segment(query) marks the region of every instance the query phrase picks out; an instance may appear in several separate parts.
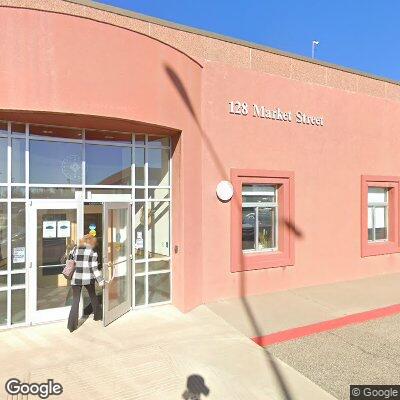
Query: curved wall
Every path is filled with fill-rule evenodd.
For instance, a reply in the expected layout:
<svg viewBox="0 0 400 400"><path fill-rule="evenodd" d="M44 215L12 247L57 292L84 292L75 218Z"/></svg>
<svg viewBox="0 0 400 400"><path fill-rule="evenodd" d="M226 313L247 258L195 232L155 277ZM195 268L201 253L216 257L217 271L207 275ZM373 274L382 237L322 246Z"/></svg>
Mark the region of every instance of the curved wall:
<svg viewBox="0 0 400 400"><path fill-rule="evenodd" d="M201 182L201 144L198 122L201 112L201 83L202 67L188 56L165 44L141 34L126 29L80 17L56 13L7 7L0 7L0 52L2 61L0 65L0 110L40 112L45 122L46 112L51 113L51 122L56 124L58 114L60 123L65 120L65 115L80 114L80 124L85 116L98 116L133 121L170 128L180 133L180 137L176 139L173 163L173 247L178 245L178 252L173 255L173 302L184 311L201 303L201 286L192 282L201 282L201 231L192 230L193 226L201 226L201 186L193 187L192 182ZM21 113L19 119L29 122L29 114ZM37 120L38 116L30 112Z"/></svg>

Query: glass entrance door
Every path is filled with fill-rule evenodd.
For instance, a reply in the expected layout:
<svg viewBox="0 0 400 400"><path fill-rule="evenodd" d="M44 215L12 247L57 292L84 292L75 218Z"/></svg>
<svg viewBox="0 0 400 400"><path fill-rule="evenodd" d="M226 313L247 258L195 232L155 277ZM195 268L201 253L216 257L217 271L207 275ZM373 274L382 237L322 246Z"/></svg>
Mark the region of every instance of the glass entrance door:
<svg viewBox="0 0 400 400"><path fill-rule="evenodd" d="M80 210L76 202L63 202L51 203L47 201L32 204L30 208L30 235L31 241L29 246L30 260L29 276L30 284L30 292L31 322L35 323L59 320L67 318L72 300L72 292L69 281L62 274L68 254L78 242L78 221L80 221Z"/></svg>
<svg viewBox="0 0 400 400"><path fill-rule="evenodd" d="M132 290L131 267L132 258L131 247L131 207L129 203L105 203L103 215L103 272L105 279L110 283L106 283L103 298L103 319L105 327L120 316L130 310L131 306L131 294Z"/></svg>

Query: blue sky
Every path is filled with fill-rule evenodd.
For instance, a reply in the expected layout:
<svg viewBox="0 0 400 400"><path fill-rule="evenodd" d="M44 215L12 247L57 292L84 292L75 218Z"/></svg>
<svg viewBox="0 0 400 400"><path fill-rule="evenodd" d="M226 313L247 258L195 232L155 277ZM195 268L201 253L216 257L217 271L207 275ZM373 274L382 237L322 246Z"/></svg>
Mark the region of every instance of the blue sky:
<svg viewBox="0 0 400 400"><path fill-rule="evenodd" d="M306 56L311 56L311 43L313 39L321 41L315 53L317 59L323 60L400 81L400 0L246 0L103 0L101 2L167 20L245 40Z"/></svg>

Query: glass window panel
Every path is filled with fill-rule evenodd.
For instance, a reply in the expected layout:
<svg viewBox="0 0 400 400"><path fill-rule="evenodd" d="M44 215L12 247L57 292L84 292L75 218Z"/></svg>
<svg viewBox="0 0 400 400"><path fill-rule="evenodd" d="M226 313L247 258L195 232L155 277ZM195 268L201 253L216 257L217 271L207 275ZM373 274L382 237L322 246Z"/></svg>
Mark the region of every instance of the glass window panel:
<svg viewBox="0 0 400 400"><path fill-rule="evenodd" d="M97 245L95 250L98 254L99 265L101 269L101 267L103 256L103 205L102 203L93 203L89 204L84 204L84 223L83 232L84 234L95 233L97 240Z"/></svg>
<svg viewBox="0 0 400 400"><path fill-rule="evenodd" d="M247 184L243 185L243 192L248 192L257 194L261 192L261 193L266 195L273 196L275 195L275 186L260 184Z"/></svg>
<svg viewBox="0 0 400 400"><path fill-rule="evenodd" d="M168 202L148 202L148 258L168 257L170 253L170 215L170 208Z"/></svg>
<svg viewBox="0 0 400 400"><path fill-rule="evenodd" d="M85 133L85 139L87 140L110 141L110 142L131 143L132 141L132 135L131 133L112 131L91 130L87 130Z"/></svg>
<svg viewBox="0 0 400 400"><path fill-rule="evenodd" d="M242 250L255 250L256 246L255 245L255 241L256 233L255 235L256 219L256 212L255 208L243 208L242 211Z"/></svg>
<svg viewBox="0 0 400 400"><path fill-rule="evenodd" d="M375 207L374 210L374 218L375 236L375 240L386 240L387 238L387 216L386 207Z"/></svg>
<svg viewBox="0 0 400 400"><path fill-rule="evenodd" d="M141 203L137 202L135 205L135 234L134 238L135 258L140 259L144 258L145 254L145 214L145 203Z"/></svg>
<svg viewBox="0 0 400 400"><path fill-rule="evenodd" d="M261 185L243 185L242 189L243 193L242 202L247 203L252 202L250 203L258 202L256 203L276 202L276 189L274 186L266 185Z"/></svg>
<svg viewBox="0 0 400 400"><path fill-rule="evenodd" d="M70 281L66 280L62 273L64 267L67 254L72 250L77 242L77 213L75 209L41 209L37 211L37 309L42 310L68 306L71 304L71 298ZM57 225L59 221L69 221L70 225L69 236L59 237L57 231Z"/></svg>
<svg viewBox="0 0 400 400"><path fill-rule="evenodd" d="M29 189L29 197L32 199L75 199L81 191L77 189L73 188L47 188L33 187Z"/></svg>
<svg viewBox="0 0 400 400"><path fill-rule="evenodd" d="M373 228L373 207L368 207L368 229Z"/></svg>
<svg viewBox="0 0 400 400"><path fill-rule="evenodd" d="M167 301L171 300L170 299L170 273L164 273L162 274L154 274L148 276L148 302L149 304Z"/></svg>
<svg viewBox="0 0 400 400"><path fill-rule="evenodd" d="M12 140L12 158L11 175L12 173L11 182L14 183L25 183L25 153L26 139L14 138Z"/></svg>
<svg viewBox="0 0 400 400"><path fill-rule="evenodd" d="M11 238L12 269L24 269L25 267L26 250L25 237L26 233L25 228L25 203L13 203L11 207Z"/></svg>
<svg viewBox="0 0 400 400"><path fill-rule="evenodd" d="M128 230L129 224L129 216L128 209L123 208L121 209L109 209L107 218L108 222L108 231L106 232L108 244L107 251L107 260L112 263L113 267L109 269L109 277L112 273L113 278L108 286L109 294L108 310L111 310L128 300L128 281L129 275L128 271L129 249L130 247L128 237L130 241Z"/></svg>
<svg viewBox="0 0 400 400"><path fill-rule="evenodd" d="M135 148L135 186L144 186L145 184L144 174L145 158L145 149L143 148Z"/></svg>
<svg viewBox="0 0 400 400"><path fill-rule="evenodd" d="M376 241L381 240L387 240L387 228L376 228L375 231L375 239Z"/></svg>
<svg viewBox="0 0 400 400"><path fill-rule="evenodd" d="M148 192L148 197L151 199L168 199L170 195L170 193L169 189L150 189L149 187Z"/></svg>
<svg viewBox="0 0 400 400"><path fill-rule="evenodd" d="M145 144L145 135L143 134L135 134L135 145L139 145L142 146Z"/></svg>
<svg viewBox="0 0 400 400"><path fill-rule="evenodd" d="M258 250L261 250L275 248L276 232L275 233L276 226L275 222L276 218L275 214L276 210L275 208L261 208L261 206L258 210Z"/></svg>
<svg viewBox="0 0 400 400"><path fill-rule="evenodd" d="M0 199L6 199L7 197L7 187L5 186L0 186Z"/></svg>
<svg viewBox="0 0 400 400"><path fill-rule="evenodd" d="M167 136L149 135L148 138L148 145L154 147L169 146L170 142L170 138Z"/></svg>
<svg viewBox="0 0 400 400"><path fill-rule="evenodd" d="M93 188L89 188L86 192L86 198L89 200L100 200L100 201L106 197L108 201L112 200L121 201L131 201L132 197L132 193L131 189L113 189L101 188L97 189Z"/></svg>
<svg viewBox="0 0 400 400"><path fill-rule="evenodd" d="M135 274L137 274L144 273L145 271L145 264L144 262L140 262L135 264Z"/></svg>
<svg viewBox="0 0 400 400"><path fill-rule="evenodd" d="M387 188L375 187L369 187L368 190L368 203L373 203L386 202L387 196Z"/></svg>
<svg viewBox="0 0 400 400"><path fill-rule="evenodd" d="M12 274L11 277L11 284L12 286L17 285L21 285L25 284L25 273L21 273L19 274Z"/></svg>
<svg viewBox="0 0 400 400"><path fill-rule="evenodd" d="M253 195L249 196L245 195L242 198L242 202L245 203L273 203L276 201L275 196Z"/></svg>
<svg viewBox="0 0 400 400"><path fill-rule="evenodd" d="M375 207L374 212L374 224L375 228L381 228L386 227L386 208L384 207Z"/></svg>
<svg viewBox="0 0 400 400"><path fill-rule="evenodd" d="M86 145L86 185L131 185L131 147L99 145Z"/></svg>
<svg viewBox="0 0 400 400"><path fill-rule="evenodd" d="M52 126L38 125L29 125L29 131L30 135L35 135L53 137L65 138L76 139L82 139L82 131L79 129L59 127Z"/></svg>
<svg viewBox="0 0 400 400"><path fill-rule="evenodd" d="M369 228L371 229L368 229L368 239L369 241L373 241L374 239L374 232L373 228Z"/></svg>
<svg viewBox="0 0 400 400"><path fill-rule="evenodd" d="M169 261L167 260L162 260L158 261L155 261L149 262L149 267L148 265L149 271L154 271L167 270L169 269Z"/></svg>
<svg viewBox="0 0 400 400"><path fill-rule="evenodd" d="M0 291L0 325L6 325L7 323L7 291Z"/></svg>
<svg viewBox="0 0 400 400"><path fill-rule="evenodd" d="M26 128L25 124L19 123L12 123L11 126L11 132L14 133L21 134L25 134L26 130Z"/></svg>
<svg viewBox="0 0 400 400"><path fill-rule="evenodd" d="M145 303L145 276L136 276L135 279L135 305L137 306L144 305Z"/></svg>
<svg viewBox="0 0 400 400"><path fill-rule="evenodd" d="M169 149L152 149L148 148L148 186L169 186Z"/></svg>
<svg viewBox="0 0 400 400"><path fill-rule="evenodd" d="M91 192L93 194L114 194L131 195L132 193L131 189L127 189L109 188L88 188L87 190Z"/></svg>
<svg viewBox="0 0 400 400"><path fill-rule="evenodd" d="M135 199L144 199L145 197L145 190L143 189L136 189L135 192Z"/></svg>
<svg viewBox="0 0 400 400"><path fill-rule="evenodd" d="M7 156L8 140L9 139L0 137L0 183L7 183Z"/></svg>
<svg viewBox="0 0 400 400"><path fill-rule="evenodd" d="M16 290L13 290L11 296L11 322L12 324L21 323L25 322L25 289L20 289Z"/></svg>
<svg viewBox="0 0 400 400"><path fill-rule="evenodd" d="M30 140L30 183L39 184L81 184L82 180L81 166L82 164L82 145L79 143L55 142L51 142L43 140Z"/></svg>
<svg viewBox="0 0 400 400"><path fill-rule="evenodd" d="M11 197L14 198L25 198L25 187L17 186L11 188Z"/></svg>
<svg viewBox="0 0 400 400"><path fill-rule="evenodd" d="M8 132L8 126L7 122L3 121L0 121L0 133L4 133L7 134Z"/></svg>
<svg viewBox="0 0 400 400"><path fill-rule="evenodd" d="M4 288L7 287L7 275L0 275L0 288Z"/></svg>
<svg viewBox="0 0 400 400"><path fill-rule="evenodd" d="M0 270L6 270L7 268L7 204L5 203L0 203Z"/></svg>

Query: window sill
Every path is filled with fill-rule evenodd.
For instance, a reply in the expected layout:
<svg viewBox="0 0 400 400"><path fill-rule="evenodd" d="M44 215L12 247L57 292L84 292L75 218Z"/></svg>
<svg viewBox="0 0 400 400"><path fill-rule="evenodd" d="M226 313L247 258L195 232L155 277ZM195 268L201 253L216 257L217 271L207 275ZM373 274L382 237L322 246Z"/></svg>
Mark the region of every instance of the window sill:
<svg viewBox="0 0 400 400"><path fill-rule="evenodd" d="M369 242L363 247L362 252L362 257L374 256L379 255L398 253L400 252L400 248L397 243L396 243L392 241L384 241L382 242Z"/></svg>
<svg viewBox="0 0 400 400"><path fill-rule="evenodd" d="M287 254L280 251L269 251L267 252L260 252L251 254L242 252L241 259L239 265L232 265L231 272L239 272L253 270L273 268L289 266L294 264L294 257L292 257Z"/></svg>

